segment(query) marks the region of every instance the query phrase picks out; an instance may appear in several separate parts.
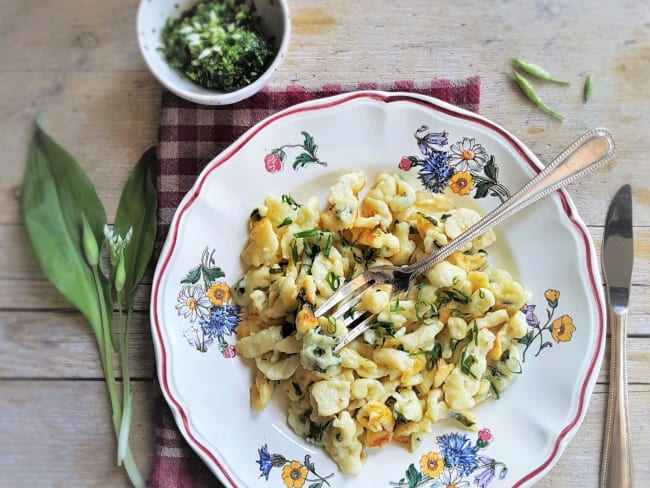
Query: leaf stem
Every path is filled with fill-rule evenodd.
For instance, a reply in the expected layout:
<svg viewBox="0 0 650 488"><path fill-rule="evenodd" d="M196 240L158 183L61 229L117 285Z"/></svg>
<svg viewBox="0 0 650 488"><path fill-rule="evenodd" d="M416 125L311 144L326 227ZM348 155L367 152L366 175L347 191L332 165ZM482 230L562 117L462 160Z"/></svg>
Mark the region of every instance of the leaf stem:
<svg viewBox="0 0 650 488"><path fill-rule="evenodd" d="M108 316L104 292L102 288L98 270L96 266L93 266L93 274L99 302L100 306L100 313L102 328L102 336L99 347L104 349L104 353L103 368L113 411L113 418L118 420L118 425L121 420L121 406L117 395L116 384L113 369L113 364L112 351L110 347L112 343L110 332L111 327L108 321Z"/></svg>
<svg viewBox="0 0 650 488"><path fill-rule="evenodd" d="M98 339L98 344L108 392L112 409L112 419L115 432L119 444L120 433L122 428L122 411L113 369L112 344L105 297L97 267L93 266L92 268L100 309L102 335ZM131 450L127 443L123 449L125 453L122 459L118 454L117 465L123 465L131 482L135 488L143 488L145 484L133 457Z"/></svg>
<svg viewBox="0 0 650 488"><path fill-rule="evenodd" d="M130 431L131 411L132 401L132 394L130 386L130 375L128 345L128 341L132 316L132 307L127 305L120 356L122 369L123 385L123 392L122 396L124 404L124 409L118 439L118 463L123 460L128 444L128 440ZM121 303L120 305L120 313L121 311Z"/></svg>

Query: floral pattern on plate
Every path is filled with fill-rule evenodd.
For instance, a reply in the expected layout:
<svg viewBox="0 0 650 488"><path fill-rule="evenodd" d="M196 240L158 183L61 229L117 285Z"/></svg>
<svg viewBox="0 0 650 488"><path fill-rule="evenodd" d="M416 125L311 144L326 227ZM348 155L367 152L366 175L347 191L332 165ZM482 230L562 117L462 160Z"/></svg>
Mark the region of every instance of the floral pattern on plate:
<svg viewBox="0 0 650 488"><path fill-rule="evenodd" d="M228 284L217 280L226 276L221 268L217 266L214 257L214 250L210 253L206 247L202 254L200 264L190 270L180 282L182 286L178 294L176 307L178 315L190 322L183 331L183 335L189 344L200 352L206 352L216 342L221 353L226 358L232 358L236 356L234 344L227 342L227 337L233 336L240 321L241 315L239 306L231 303L231 292Z"/></svg>
<svg viewBox="0 0 650 488"><path fill-rule="evenodd" d="M473 190L475 199L483 198L489 195L497 197L502 202L511 196L508 189L498 181L499 169L495 161L495 157L487 153L486 149L473 138L466 137L448 147L448 135L447 131L437 132L432 132L427 125L422 125L415 131L414 136L422 156L403 156L398 164L399 170L408 171L414 168L418 168L418 177L425 188L433 193L440 193L447 188L460 196L469 195Z"/></svg>
<svg viewBox="0 0 650 488"><path fill-rule="evenodd" d="M533 343L537 344L536 358L542 350L552 347L554 343L549 340L544 340L544 335L549 332L552 339L557 343L567 342L571 340L576 328L570 315L564 314L557 318L554 318L560 296L560 291L555 289L547 289L544 294L547 302L546 317L546 322L542 325L535 311L537 305L527 305L521 310L525 313L529 329L526 335L518 341L526 346L523 352L523 361L525 361L527 352L533 345Z"/></svg>
<svg viewBox="0 0 650 488"><path fill-rule="evenodd" d="M308 488L322 488L324 485L331 486L329 480L334 476L334 472L324 477L318 474L309 454L306 454L303 463L296 460L290 460L279 454L270 454L266 444L257 450L259 458L256 462L259 465L260 477L264 477L268 482L270 473L273 468L282 468L281 477L284 484L287 488L302 488L305 482L309 482Z"/></svg>
<svg viewBox="0 0 650 488"><path fill-rule="evenodd" d="M485 455L481 455L479 451L487 448L492 441L493 437L489 429L485 428L478 431L474 445L465 434L455 433L448 433L437 437L438 449L427 452L420 457L419 464L419 470L414 464L410 464L405 473L405 477L396 482L390 482L389 486L401 488L417 488L425 485L429 488L470 488L471 481L480 488L486 488L497 476L501 481L506 477L508 470L505 464Z"/></svg>
<svg viewBox="0 0 650 488"><path fill-rule="evenodd" d="M270 173L276 173L282 170L288 156L287 149L297 153L292 164L293 169L296 170L303 168L311 164L315 164L323 166L327 166L326 162L320 160L317 156L318 147L315 143L313 138L307 131L301 131L304 140L301 144L284 144L271 150L264 158L265 170Z"/></svg>

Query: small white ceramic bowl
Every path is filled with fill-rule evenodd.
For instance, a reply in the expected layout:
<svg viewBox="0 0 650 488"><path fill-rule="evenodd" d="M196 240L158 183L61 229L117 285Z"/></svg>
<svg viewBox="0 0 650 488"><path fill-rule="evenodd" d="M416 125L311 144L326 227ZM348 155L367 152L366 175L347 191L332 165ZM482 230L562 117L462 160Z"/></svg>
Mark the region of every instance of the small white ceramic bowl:
<svg viewBox="0 0 650 488"><path fill-rule="evenodd" d="M150 70L163 86L177 95L187 100L206 105L220 105L236 103L255 94L268 84L283 61L288 49L291 29L289 10L286 0L253 0L261 21L261 27L265 35L274 40L275 57L267 69L252 83L235 91L226 92L205 88L194 83L180 71L169 66L159 49L162 45L161 30L169 17L177 17L197 3L197 0L141 0L137 18L137 31L140 50Z"/></svg>

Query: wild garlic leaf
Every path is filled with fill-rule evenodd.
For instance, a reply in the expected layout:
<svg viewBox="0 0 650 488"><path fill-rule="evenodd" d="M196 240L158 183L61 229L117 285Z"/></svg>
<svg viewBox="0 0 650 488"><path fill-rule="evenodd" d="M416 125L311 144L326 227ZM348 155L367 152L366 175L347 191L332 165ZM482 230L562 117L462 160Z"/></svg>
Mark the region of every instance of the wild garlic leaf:
<svg viewBox="0 0 650 488"><path fill-rule="evenodd" d="M153 173L156 162L155 147L151 147L143 154L131 173L123 189L116 213L113 230L114 234L124 236L132 229L131 239L124 251L126 278L123 289L118 296L119 302L128 307L133 305L133 292L143 277L153 252L157 226L156 212L157 208L156 191L153 182Z"/></svg>
<svg viewBox="0 0 650 488"><path fill-rule="evenodd" d="M90 227L98 242L102 239L103 227L106 221L106 214L93 185L73 157L44 132L38 117L35 132L29 148L27 164L22 187L21 200L21 212L31 246L45 276L69 302L81 311L97 334L101 326L100 307L92 271L85 258L82 243L83 226L82 213L86 218Z"/></svg>

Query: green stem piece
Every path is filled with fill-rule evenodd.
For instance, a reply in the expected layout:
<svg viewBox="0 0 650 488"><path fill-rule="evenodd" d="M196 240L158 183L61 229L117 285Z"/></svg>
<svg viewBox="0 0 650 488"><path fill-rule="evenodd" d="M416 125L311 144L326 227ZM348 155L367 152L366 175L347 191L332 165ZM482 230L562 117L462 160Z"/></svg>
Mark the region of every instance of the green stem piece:
<svg viewBox="0 0 650 488"><path fill-rule="evenodd" d="M512 75L514 79L524 94L540 108L554 117L560 120L564 119L563 115L553 109L542 101L540 97L534 88L529 81L516 71L512 71Z"/></svg>
<svg viewBox="0 0 650 488"><path fill-rule="evenodd" d="M126 451L130 429L131 418L132 392L130 386L130 375L128 349L128 339L130 331L130 326L132 314L132 309L128 306L124 326L122 346L120 351L123 381L123 396L124 408L118 438L118 463L123 461Z"/></svg>
<svg viewBox="0 0 650 488"><path fill-rule="evenodd" d="M565 85L571 84L567 81L555 78L546 70L537 64L527 60L520 58L514 57L511 58L512 64L516 67L529 74L537 78L547 81Z"/></svg>
<svg viewBox="0 0 650 488"><path fill-rule="evenodd" d="M593 73L589 73L586 78L585 82L584 87L583 99L585 103L588 101L591 95L593 88L594 77Z"/></svg>

